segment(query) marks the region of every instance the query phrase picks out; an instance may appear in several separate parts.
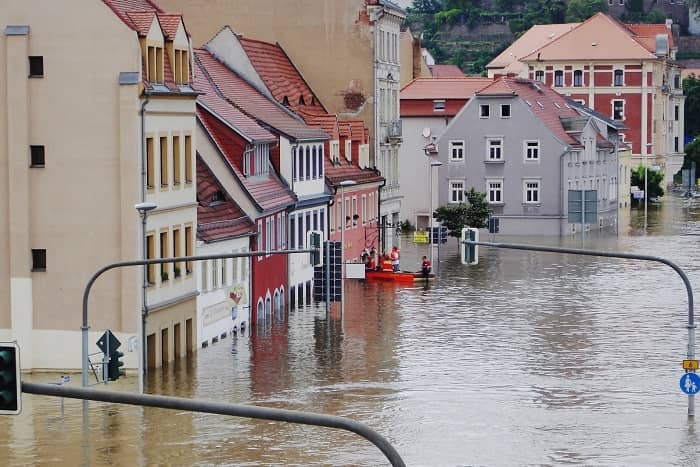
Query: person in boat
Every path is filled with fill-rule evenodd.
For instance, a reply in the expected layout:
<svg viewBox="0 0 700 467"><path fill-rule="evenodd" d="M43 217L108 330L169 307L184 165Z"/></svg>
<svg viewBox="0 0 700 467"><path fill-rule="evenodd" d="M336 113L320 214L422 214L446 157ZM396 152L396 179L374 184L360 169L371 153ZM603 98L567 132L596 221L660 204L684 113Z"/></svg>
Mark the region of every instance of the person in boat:
<svg viewBox="0 0 700 467"><path fill-rule="evenodd" d="M390 257L392 264L393 268L393 272L397 272L399 271L400 259L400 255L399 251L397 247L393 247Z"/></svg>
<svg viewBox="0 0 700 467"><path fill-rule="evenodd" d="M388 256L385 252L382 256L381 265L381 271L386 272L392 272L393 270L393 262L389 255Z"/></svg>
<svg viewBox="0 0 700 467"><path fill-rule="evenodd" d="M428 277L428 276L431 272L432 266L431 261L424 255L422 258L421 267L421 271L424 277Z"/></svg>

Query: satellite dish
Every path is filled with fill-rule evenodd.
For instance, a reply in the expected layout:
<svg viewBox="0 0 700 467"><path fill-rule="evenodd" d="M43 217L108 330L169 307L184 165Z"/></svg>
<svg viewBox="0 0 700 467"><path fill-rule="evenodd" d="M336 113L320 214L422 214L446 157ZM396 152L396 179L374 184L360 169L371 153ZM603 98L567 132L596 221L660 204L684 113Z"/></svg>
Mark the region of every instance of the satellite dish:
<svg viewBox="0 0 700 467"><path fill-rule="evenodd" d="M431 133L431 129L429 127L425 127L422 132L422 136L426 138L428 138L429 137Z"/></svg>

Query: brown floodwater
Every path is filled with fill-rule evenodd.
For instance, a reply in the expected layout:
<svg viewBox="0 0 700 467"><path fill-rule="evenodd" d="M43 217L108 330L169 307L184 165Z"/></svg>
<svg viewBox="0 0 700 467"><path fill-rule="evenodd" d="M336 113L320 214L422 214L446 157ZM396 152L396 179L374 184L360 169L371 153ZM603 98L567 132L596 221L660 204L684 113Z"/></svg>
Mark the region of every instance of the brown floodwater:
<svg viewBox="0 0 700 467"><path fill-rule="evenodd" d="M335 414L361 421L385 436L410 466L519 465L699 465L700 442L695 423L686 417L687 397L678 389L687 342L687 302L682 281L671 269L660 264L481 248L479 266L462 267L454 240L441 250L440 279L430 286L407 287L388 284L348 282L343 312L336 306L328 316L322 304L290 310L285 317L248 335L227 338L162 370L151 372L145 389L150 393ZM37 465L315 465L366 466L387 465L384 456L372 444L353 434L330 429L193 413L90 402L86 418L80 401L25 395L22 415L0 419L0 464L10 466ZM582 240L586 248L653 254L671 259L686 271L696 289L700 281L700 204L667 197L662 206L650 206L645 233L641 210L622 217L620 236L593 234ZM416 267L425 247L402 238L402 268ZM581 247L581 238L503 238L496 240ZM130 375L109 386L109 390L136 391L136 378ZM27 375L31 381L56 382L59 374ZM79 374L71 384L80 384Z"/></svg>

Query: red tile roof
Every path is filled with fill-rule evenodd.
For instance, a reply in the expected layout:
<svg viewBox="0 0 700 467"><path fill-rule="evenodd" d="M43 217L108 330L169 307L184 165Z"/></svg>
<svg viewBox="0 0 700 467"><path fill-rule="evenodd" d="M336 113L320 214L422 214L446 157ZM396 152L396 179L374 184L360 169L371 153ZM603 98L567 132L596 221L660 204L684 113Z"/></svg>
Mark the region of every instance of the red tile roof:
<svg viewBox="0 0 700 467"><path fill-rule="evenodd" d="M174 40L177 32L177 29L182 19L182 16L177 14L168 14L160 13L156 16L158 16L159 21L166 40Z"/></svg>
<svg viewBox="0 0 700 467"><path fill-rule="evenodd" d="M208 75L197 61L195 64L196 70L195 87L203 93L197 99L198 105L203 106L211 113L216 115L219 119L224 121L230 126L234 128L246 139L251 142L258 141L276 141L276 136L267 130L263 128L255 121L227 102L218 92L209 80Z"/></svg>
<svg viewBox="0 0 700 467"><path fill-rule="evenodd" d="M369 169L361 169L357 166L340 157L339 162L334 165L329 158L326 158L324 166L326 178L331 186L338 186L343 180L355 180L358 184L367 183L380 182L385 179L376 171Z"/></svg>
<svg viewBox="0 0 700 467"><path fill-rule="evenodd" d="M208 242L238 237L255 233L256 229L254 224L250 219L233 200L224 189L202 158L198 155L196 159L197 169L197 179L196 183L198 204L197 213L197 237L203 241ZM218 192L223 195L224 201L212 202L212 196Z"/></svg>
<svg viewBox="0 0 700 467"><path fill-rule="evenodd" d="M674 47L673 35L668 27L664 24L624 24L620 23L624 26L631 31L631 32L640 43L651 52L655 54L656 46L656 35L660 34L664 34L668 36L669 43L669 47Z"/></svg>
<svg viewBox="0 0 700 467"><path fill-rule="evenodd" d="M155 12L151 11L133 12L135 11L128 11L123 14L132 22L131 28L136 30L139 36L146 36L151 28L155 14Z"/></svg>
<svg viewBox="0 0 700 467"><path fill-rule="evenodd" d="M401 89L400 96L401 100L410 99L418 100L429 99L468 99L476 92L482 89L494 81L490 78L463 77L457 78L436 78L416 78Z"/></svg>
<svg viewBox="0 0 700 467"><path fill-rule="evenodd" d="M296 197L283 181L272 170L268 175L251 177L244 176L242 169L242 153L235 148L239 145L236 134L212 114L200 106L197 107L197 116L206 131L211 137L228 162L243 187L262 211L266 211L283 209L296 202Z"/></svg>
<svg viewBox="0 0 700 467"><path fill-rule="evenodd" d="M529 106L531 112L550 129L554 135L564 143L574 146L579 146L579 142L563 128L561 117L580 117L580 114L568 105L565 97L541 83L520 78L502 78L478 92L476 96L497 96L508 95L519 96L524 103Z"/></svg>
<svg viewBox="0 0 700 467"><path fill-rule="evenodd" d="M328 140L327 134L320 129L307 126L301 118L295 116L276 102L271 100L204 49L195 49L196 59L205 70L211 82L216 89L227 101L252 118L292 138L299 140Z"/></svg>
<svg viewBox="0 0 700 467"><path fill-rule="evenodd" d="M302 109L311 114L326 113L325 109L289 58L280 45L247 38L241 36L237 36L240 43L258 74L276 101L287 104L295 113Z"/></svg>
<svg viewBox="0 0 700 467"><path fill-rule="evenodd" d="M463 77L465 76L461 69L457 65L441 64L436 64L428 67L432 77L436 78L457 77Z"/></svg>

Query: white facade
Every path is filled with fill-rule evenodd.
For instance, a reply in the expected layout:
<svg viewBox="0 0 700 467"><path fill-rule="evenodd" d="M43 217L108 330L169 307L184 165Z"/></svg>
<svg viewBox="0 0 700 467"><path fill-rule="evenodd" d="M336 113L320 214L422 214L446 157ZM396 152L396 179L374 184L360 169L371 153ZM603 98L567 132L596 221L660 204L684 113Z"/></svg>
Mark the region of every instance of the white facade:
<svg viewBox="0 0 700 467"><path fill-rule="evenodd" d="M197 282L200 293L197 299L197 343L203 347L216 342L232 333L238 333L250 328L250 258L229 258L199 262L197 269ZM207 244L203 242L197 242L197 255L211 255L235 253L244 253L248 251L249 240L247 236Z"/></svg>

